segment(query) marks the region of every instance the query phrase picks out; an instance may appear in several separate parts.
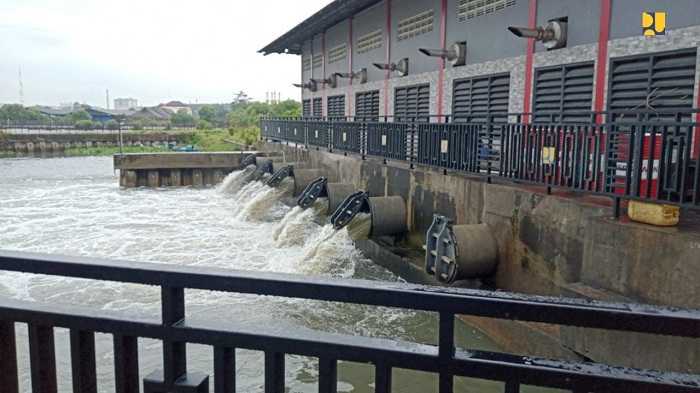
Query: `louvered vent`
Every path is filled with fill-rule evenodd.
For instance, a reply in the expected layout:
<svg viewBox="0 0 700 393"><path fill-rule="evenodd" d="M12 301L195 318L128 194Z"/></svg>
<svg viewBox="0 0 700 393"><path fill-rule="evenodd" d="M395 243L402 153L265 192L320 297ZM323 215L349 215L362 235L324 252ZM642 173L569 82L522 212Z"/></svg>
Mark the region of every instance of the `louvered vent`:
<svg viewBox="0 0 700 393"><path fill-rule="evenodd" d="M327 117L332 118L330 117L336 118L345 116L345 95L338 95L336 96L331 96L327 98Z"/></svg>
<svg viewBox="0 0 700 393"><path fill-rule="evenodd" d="M322 117L323 115L323 109L322 107L323 103L322 98L314 98L313 101L313 117Z"/></svg>
<svg viewBox="0 0 700 393"><path fill-rule="evenodd" d="M397 38L399 41L407 39L432 31L434 22L434 10L428 10L411 17L406 18L398 22L398 31Z"/></svg>
<svg viewBox="0 0 700 393"><path fill-rule="evenodd" d="M328 54L329 63L334 63L342 60L346 58L347 50L347 46L344 44L331 48Z"/></svg>
<svg viewBox="0 0 700 393"><path fill-rule="evenodd" d="M516 0L458 0L457 5L458 21L464 21L478 17L495 13L508 7L516 5Z"/></svg>
<svg viewBox="0 0 700 393"><path fill-rule="evenodd" d="M612 111L644 109L661 110L692 108L694 89L697 48L691 49L619 58L612 58L611 65L608 98L608 108Z"/></svg>
<svg viewBox="0 0 700 393"><path fill-rule="evenodd" d="M591 119L590 115L584 112L591 112L593 93L594 69L594 62L560 65L552 67L539 68L535 70L535 79L533 105L534 121L580 121L585 122Z"/></svg>
<svg viewBox="0 0 700 393"><path fill-rule="evenodd" d="M311 101L310 99L306 99L302 101L302 107L303 111L302 113L303 117L310 117L312 113L311 108Z"/></svg>
<svg viewBox="0 0 700 393"><path fill-rule="evenodd" d="M414 119L417 121L428 121L429 117L429 106L430 88L428 83L423 85L419 85L407 87L396 88L394 102L394 114L396 121L409 121Z"/></svg>
<svg viewBox="0 0 700 393"><path fill-rule="evenodd" d="M491 75L455 80L453 84L453 92L452 113L455 121L486 121L489 115L501 114L501 116L494 117L494 120L503 120L507 117L509 96L510 82L509 73Z"/></svg>
<svg viewBox="0 0 700 393"><path fill-rule="evenodd" d="M374 49L380 48L382 45L383 36L382 38L382 30L378 28L378 30L368 33L358 38L357 45L357 53L365 53Z"/></svg>
<svg viewBox="0 0 700 393"><path fill-rule="evenodd" d="M312 70L311 69L311 56L305 56L302 61L303 70L306 71Z"/></svg>
<svg viewBox="0 0 700 393"><path fill-rule="evenodd" d="M375 91L364 92L356 94L355 107L355 117L362 120L378 120L379 114L379 90L373 90Z"/></svg>
<svg viewBox="0 0 700 393"><path fill-rule="evenodd" d="M323 62L323 56L321 55L314 55L313 58L313 68L319 68L322 66Z"/></svg>

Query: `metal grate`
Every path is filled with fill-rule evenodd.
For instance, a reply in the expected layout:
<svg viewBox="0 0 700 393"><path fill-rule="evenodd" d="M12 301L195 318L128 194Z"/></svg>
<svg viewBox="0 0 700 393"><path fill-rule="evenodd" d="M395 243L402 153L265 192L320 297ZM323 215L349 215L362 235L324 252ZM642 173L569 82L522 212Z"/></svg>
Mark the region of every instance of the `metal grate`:
<svg viewBox="0 0 700 393"><path fill-rule="evenodd" d="M535 70L535 81L533 97L533 112L535 121L579 121L586 122L590 120L590 112L592 107L594 72L594 62L559 65L551 67L539 68Z"/></svg>
<svg viewBox="0 0 700 393"><path fill-rule="evenodd" d="M434 11L432 10L425 11L418 14L399 21L397 38L399 41L407 39L432 31L434 22Z"/></svg>
<svg viewBox="0 0 700 393"><path fill-rule="evenodd" d="M357 93L355 103L355 118L358 119L376 121L379 116L379 91L377 90L372 91Z"/></svg>
<svg viewBox="0 0 700 393"><path fill-rule="evenodd" d="M611 59L611 66L609 80L608 103L608 110L615 111L636 110L640 109L663 110L682 108L692 108L696 67L697 48L618 58Z"/></svg>
<svg viewBox="0 0 700 393"><path fill-rule="evenodd" d="M308 71L311 70L311 56L304 56L302 60L302 66L304 71Z"/></svg>
<svg viewBox="0 0 700 393"><path fill-rule="evenodd" d="M345 117L345 95L337 95L335 96L329 96L327 99L327 117L332 118Z"/></svg>
<svg viewBox="0 0 700 393"><path fill-rule="evenodd" d="M346 44L343 44L330 49L328 55L329 63L334 63L342 60L346 58L347 51L347 47Z"/></svg>
<svg viewBox="0 0 700 393"><path fill-rule="evenodd" d="M486 121L489 114L499 113L503 113L503 119L508 111L510 77L509 73L491 75L455 80L453 84L453 92L452 113L455 121Z"/></svg>
<svg viewBox="0 0 700 393"><path fill-rule="evenodd" d="M382 31L383 30L379 29L372 32L366 34L358 38L357 45L357 53L365 53L370 51L381 47L383 38L382 35Z"/></svg>
<svg viewBox="0 0 700 393"><path fill-rule="evenodd" d="M323 115L323 102L322 98L318 97L320 98L314 98L313 101L313 106L312 110L313 114L313 117L322 117Z"/></svg>
<svg viewBox="0 0 700 393"><path fill-rule="evenodd" d="M313 55L312 59L312 63L314 70L315 68L319 68L322 66L323 62L323 55Z"/></svg>
<svg viewBox="0 0 700 393"><path fill-rule="evenodd" d="M428 121L430 109L429 107L430 85L428 84L396 88L394 100L394 113L395 121L407 121L414 119L421 121Z"/></svg>
<svg viewBox="0 0 700 393"><path fill-rule="evenodd" d="M302 113L303 117L310 117L312 114L311 105L311 101L310 99L306 99L302 101Z"/></svg>
<svg viewBox="0 0 700 393"><path fill-rule="evenodd" d="M467 19L471 19L482 16L492 14L499 11L516 4L516 0L458 0L457 5L457 13L459 21L466 21Z"/></svg>

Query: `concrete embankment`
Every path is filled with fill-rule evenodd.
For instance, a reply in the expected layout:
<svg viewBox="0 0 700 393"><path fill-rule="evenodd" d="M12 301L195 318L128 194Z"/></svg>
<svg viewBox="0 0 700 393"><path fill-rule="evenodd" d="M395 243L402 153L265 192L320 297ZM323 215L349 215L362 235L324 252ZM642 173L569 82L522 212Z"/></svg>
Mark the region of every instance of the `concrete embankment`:
<svg viewBox="0 0 700 393"><path fill-rule="evenodd" d="M219 183L231 172L241 168L241 160L250 155L258 155L258 152L179 152L175 153L145 153L114 155L114 168L120 171L120 186L128 188L145 186L150 187L166 187L193 186L198 187L214 185Z"/></svg>
<svg viewBox="0 0 700 393"><path fill-rule="evenodd" d="M0 151L18 154L42 154L59 153L71 148L85 148L115 146L119 146L119 135L115 133L74 133L70 134L0 134ZM163 146L172 143L185 144L191 139L193 133L174 133L159 132L155 133L122 133L123 146Z"/></svg>
<svg viewBox="0 0 700 393"><path fill-rule="evenodd" d="M481 280L487 287L529 294L578 297L599 300L632 302L692 308L700 308L700 263L700 232L683 223L678 228L660 228L613 219L608 200L572 193L545 194L545 190L506 183L490 184L479 178L422 167L411 168L404 162L383 163L381 159L362 159L358 156L337 154L268 143L262 149L272 152L283 151L288 160L303 162L374 196L398 195L407 202L408 235L396 245L379 246L381 239L357 243L369 257L414 281L436 282L425 273L419 251L423 244L434 214L446 215L457 224L488 224L498 245L498 264L494 274ZM479 328L505 348L523 354L591 360L634 367L675 370L685 372L700 372L700 340L696 340L480 318L468 318L469 323ZM386 250L397 249L394 255Z"/></svg>

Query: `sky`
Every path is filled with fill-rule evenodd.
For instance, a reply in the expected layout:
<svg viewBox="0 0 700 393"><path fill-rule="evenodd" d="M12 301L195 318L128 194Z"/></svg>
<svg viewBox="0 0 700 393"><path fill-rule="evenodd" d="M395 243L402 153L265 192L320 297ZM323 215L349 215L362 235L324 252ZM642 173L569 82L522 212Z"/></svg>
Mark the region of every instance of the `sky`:
<svg viewBox="0 0 700 393"><path fill-rule="evenodd" d="M0 104L20 102L19 73L21 67L25 105L55 105L68 102L78 102L104 107L108 88L112 106L114 98L131 97L138 99L140 105L154 105L172 100L194 103L231 102L234 92L242 90L255 99L264 100L267 91L279 91L284 98L300 99L300 90L291 85L299 82L301 61L296 55L261 55L257 51L327 4L331 0L204 0L192 1L170 0L0 0Z"/></svg>

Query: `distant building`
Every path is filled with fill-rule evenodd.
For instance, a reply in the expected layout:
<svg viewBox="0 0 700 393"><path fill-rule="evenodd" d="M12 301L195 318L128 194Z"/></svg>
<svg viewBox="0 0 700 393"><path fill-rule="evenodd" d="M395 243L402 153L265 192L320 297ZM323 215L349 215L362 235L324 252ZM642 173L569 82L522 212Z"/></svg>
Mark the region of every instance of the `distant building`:
<svg viewBox="0 0 700 393"><path fill-rule="evenodd" d="M115 99L114 100L114 109L117 110L124 110L133 109L138 107L138 100L133 98L117 98Z"/></svg>
<svg viewBox="0 0 700 393"><path fill-rule="evenodd" d="M187 114L191 115L193 114L192 110L190 106L179 101L171 101L165 104L161 104L160 103L159 108L166 110L174 114L180 111L180 110L184 110Z"/></svg>

